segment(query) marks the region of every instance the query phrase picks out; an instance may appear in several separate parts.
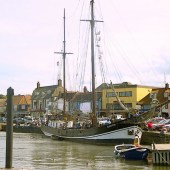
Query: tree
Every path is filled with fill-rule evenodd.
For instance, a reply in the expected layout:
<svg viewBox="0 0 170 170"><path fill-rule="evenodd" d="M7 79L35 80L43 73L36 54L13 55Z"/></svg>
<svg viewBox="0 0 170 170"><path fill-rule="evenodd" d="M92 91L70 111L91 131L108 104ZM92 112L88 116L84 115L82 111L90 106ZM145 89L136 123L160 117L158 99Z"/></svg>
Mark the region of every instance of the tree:
<svg viewBox="0 0 170 170"><path fill-rule="evenodd" d="M6 99L6 96L2 94L0 94L0 99Z"/></svg>

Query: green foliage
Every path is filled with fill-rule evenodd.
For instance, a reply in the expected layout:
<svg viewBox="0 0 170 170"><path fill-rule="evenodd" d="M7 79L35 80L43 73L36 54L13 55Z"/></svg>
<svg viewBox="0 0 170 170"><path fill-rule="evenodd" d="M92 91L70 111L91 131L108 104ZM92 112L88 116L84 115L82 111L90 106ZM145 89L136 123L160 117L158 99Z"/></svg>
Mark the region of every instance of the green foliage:
<svg viewBox="0 0 170 170"><path fill-rule="evenodd" d="M0 94L0 99L6 99L6 96L2 94Z"/></svg>

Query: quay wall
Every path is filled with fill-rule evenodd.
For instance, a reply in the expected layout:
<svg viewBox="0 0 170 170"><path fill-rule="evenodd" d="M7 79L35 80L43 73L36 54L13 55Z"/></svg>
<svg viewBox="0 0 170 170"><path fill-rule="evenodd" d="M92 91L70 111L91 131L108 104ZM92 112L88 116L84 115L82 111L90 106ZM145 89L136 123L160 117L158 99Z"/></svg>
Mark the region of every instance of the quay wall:
<svg viewBox="0 0 170 170"><path fill-rule="evenodd" d="M163 134L158 131L143 131L141 140L141 144L148 145L150 145L154 143L157 144L161 144L170 143L170 133L165 133Z"/></svg>
<svg viewBox="0 0 170 170"><path fill-rule="evenodd" d="M42 134L41 128L40 127L28 126L13 126L13 132L24 133L35 133ZM1 131L6 131L6 125L1 125Z"/></svg>
<svg viewBox="0 0 170 170"><path fill-rule="evenodd" d="M4 130L3 129L3 125L4 127L5 123L0 123L0 131Z"/></svg>

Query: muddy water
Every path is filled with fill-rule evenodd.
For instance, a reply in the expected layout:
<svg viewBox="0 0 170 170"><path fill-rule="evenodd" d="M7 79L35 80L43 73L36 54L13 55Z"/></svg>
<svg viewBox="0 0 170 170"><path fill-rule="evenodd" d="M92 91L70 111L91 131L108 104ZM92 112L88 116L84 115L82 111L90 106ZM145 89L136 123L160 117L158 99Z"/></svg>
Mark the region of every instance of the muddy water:
<svg viewBox="0 0 170 170"><path fill-rule="evenodd" d="M153 170L151 169L158 170L168 170L169 167L160 167L158 166L154 167L146 161L127 161L115 158L113 155L113 146L99 146L83 144L63 141L55 141L38 134L18 133L13 133L13 160L12 165L16 168L28 168L32 170L75 170L111 170L115 169L124 170ZM6 157L5 153L6 151L6 132L0 132L0 168L5 167L5 163Z"/></svg>

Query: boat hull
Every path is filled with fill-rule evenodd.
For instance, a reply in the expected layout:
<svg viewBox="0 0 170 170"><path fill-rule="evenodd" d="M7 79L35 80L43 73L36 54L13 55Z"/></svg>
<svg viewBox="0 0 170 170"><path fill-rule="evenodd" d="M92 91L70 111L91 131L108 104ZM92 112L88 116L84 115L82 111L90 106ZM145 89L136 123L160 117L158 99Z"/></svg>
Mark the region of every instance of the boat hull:
<svg viewBox="0 0 170 170"><path fill-rule="evenodd" d="M86 143L97 144L110 144L112 145L122 143L133 143L135 136L138 135L140 139L141 138L142 132L141 128L137 126L125 124L109 124L111 125L107 125L100 127L84 129L63 129L51 127L43 125L41 127L42 132L47 136L52 138L53 139L62 140L66 140L70 141Z"/></svg>
<svg viewBox="0 0 170 170"><path fill-rule="evenodd" d="M113 151L115 152L115 156L126 159L127 160L143 160L147 159L148 153L149 153L149 149L148 148L140 147L135 147L128 149L126 151L126 149L122 151L123 150L117 151L118 150Z"/></svg>

